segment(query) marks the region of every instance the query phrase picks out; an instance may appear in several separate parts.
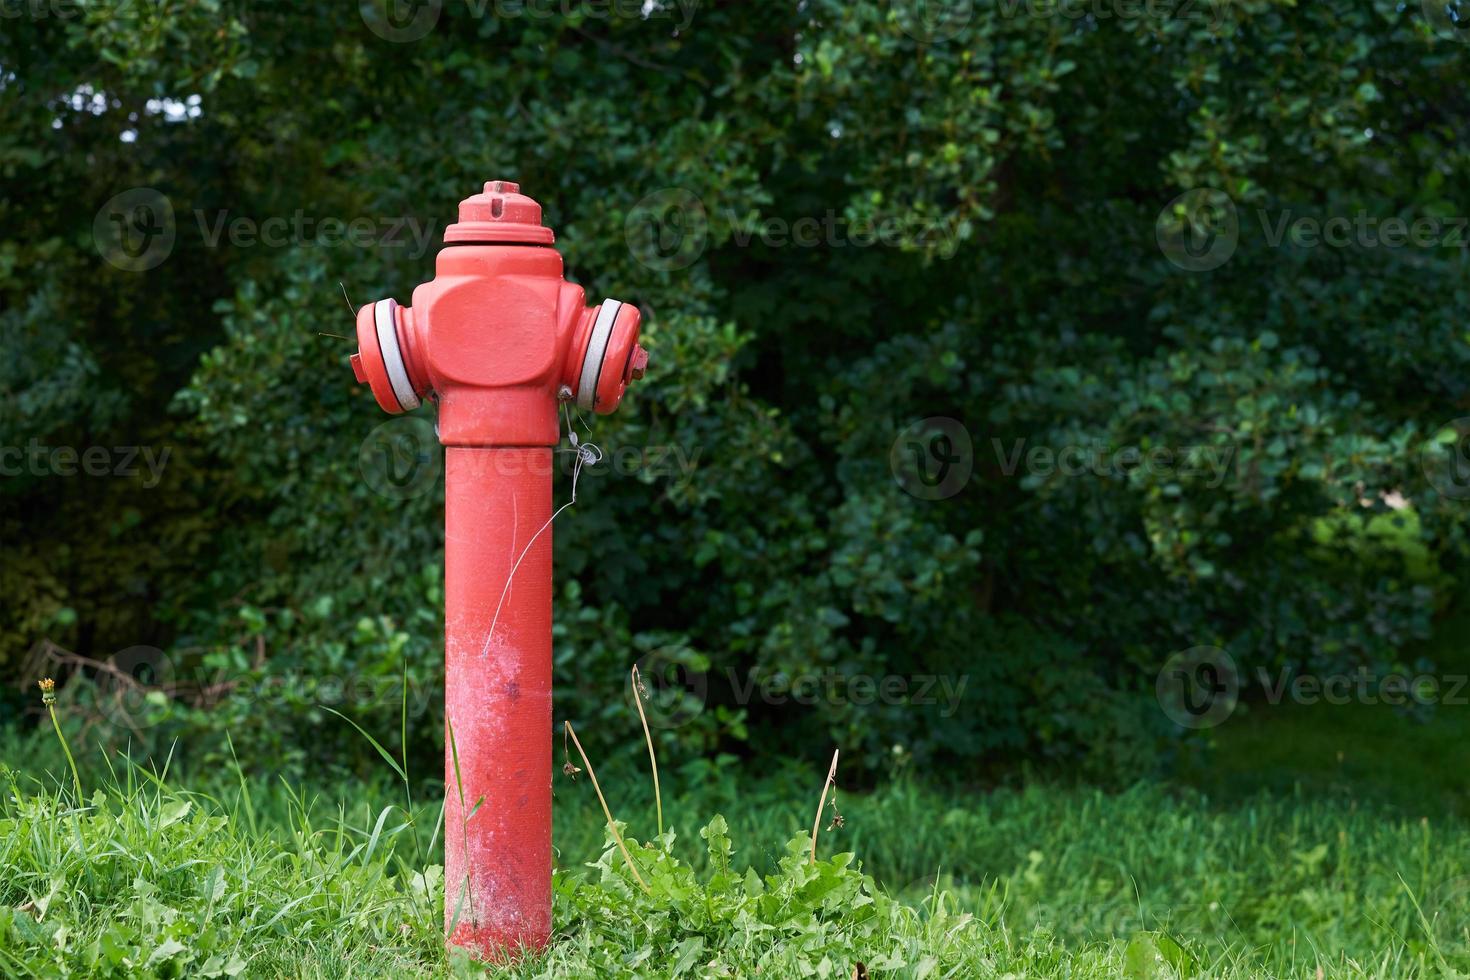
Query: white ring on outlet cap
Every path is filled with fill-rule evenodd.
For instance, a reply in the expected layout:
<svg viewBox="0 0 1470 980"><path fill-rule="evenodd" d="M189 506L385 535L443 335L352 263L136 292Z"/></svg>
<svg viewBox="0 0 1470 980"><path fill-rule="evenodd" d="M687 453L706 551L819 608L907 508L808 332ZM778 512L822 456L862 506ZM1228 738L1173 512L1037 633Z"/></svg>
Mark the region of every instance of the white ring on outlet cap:
<svg viewBox="0 0 1470 980"><path fill-rule="evenodd" d="M396 301L390 298L375 303L375 322L381 354L392 388L404 412L420 406L420 401L409 379L400 351L396 328Z"/></svg>
<svg viewBox="0 0 1470 980"><path fill-rule="evenodd" d="M594 324L582 368L577 394L577 404L580 409L595 410L596 394L604 357L610 340L614 324L623 304L618 300L609 299L604 301Z"/></svg>

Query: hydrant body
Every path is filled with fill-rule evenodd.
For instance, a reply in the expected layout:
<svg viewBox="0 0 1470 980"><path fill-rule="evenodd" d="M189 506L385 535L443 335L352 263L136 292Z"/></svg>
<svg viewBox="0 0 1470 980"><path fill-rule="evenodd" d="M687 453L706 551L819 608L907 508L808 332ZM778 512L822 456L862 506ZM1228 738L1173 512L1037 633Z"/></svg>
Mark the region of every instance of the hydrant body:
<svg viewBox="0 0 1470 980"><path fill-rule="evenodd" d="M496 181L460 205L460 222L447 228L434 279L415 288L411 308L387 299L364 307L357 315L358 352L351 360L359 381L367 381L381 407L395 413L414 409L425 397L436 402L445 459L445 924L448 941L488 959L547 944L551 932L552 622L552 481L561 401L603 414L615 409L628 383L642 374L647 354L636 344L641 317L635 307L612 300L587 308L582 287L566 282L550 229L541 226L540 207L513 183Z"/></svg>

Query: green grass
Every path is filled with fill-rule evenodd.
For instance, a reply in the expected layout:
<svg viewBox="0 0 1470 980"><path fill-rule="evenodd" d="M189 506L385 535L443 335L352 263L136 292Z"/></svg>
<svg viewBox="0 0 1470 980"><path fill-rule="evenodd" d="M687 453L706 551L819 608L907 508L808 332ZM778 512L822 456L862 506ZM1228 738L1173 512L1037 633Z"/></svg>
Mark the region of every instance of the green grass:
<svg viewBox="0 0 1470 980"><path fill-rule="evenodd" d="M668 835L650 845L656 814L641 742L597 766L652 895L631 881L586 780L556 782L556 934L550 950L491 973L504 976L848 977L859 960L877 977L1433 977L1470 975L1470 776L1451 764L1470 735L1470 710L1443 705L1429 724L1385 706L1318 704L1242 712L1210 734L1215 748L1185 787L1143 783L1119 793L1048 784L982 793L943 791L900 777L868 794L839 793L845 826L820 835L821 864L812 869L803 858L822 774L787 763L759 774L728 756L664 769L663 802ZM303 787L233 774L166 780L95 750L78 754L86 805L78 805L68 762L48 727L0 749L19 768L0 768L0 976L477 976L487 969L442 950L440 812L437 801L408 801L399 782ZM1448 672L1467 668L1470 619L1445 622L1427 655Z"/></svg>
<svg viewBox="0 0 1470 980"><path fill-rule="evenodd" d="M1230 802L1150 784L1116 794L1047 785L964 797L938 793L901 780L870 794L839 798L846 826L821 836L821 855L854 851L854 862L825 860L814 870L802 858L821 773L750 776L736 766L702 763L665 774L665 818L679 836L632 847L654 895L642 894L606 841L589 785L558 780L556 937L551 950L500 973L510 976L848 976L859 959L877 976L1317 976L1436 977L1470 970L1470 827L1455 819L1426 820L1304 792ZM445 957L440 944L442 885L433 848L438 808L421 805L407 814L390 788L339 787L316 801L281 784L220 782L207 793L191 793L123 766L99 788L88 774L88 805L75 806L66 772L44 778L6 770L0 780L0 974L51 976L303 976L463 974L479 969ZM603 779L610 803L636 839L652 833L653 813L641 771L611 762ZM716 823L713 844L698 833L716 811L725 813L729 844Z"/></svg>

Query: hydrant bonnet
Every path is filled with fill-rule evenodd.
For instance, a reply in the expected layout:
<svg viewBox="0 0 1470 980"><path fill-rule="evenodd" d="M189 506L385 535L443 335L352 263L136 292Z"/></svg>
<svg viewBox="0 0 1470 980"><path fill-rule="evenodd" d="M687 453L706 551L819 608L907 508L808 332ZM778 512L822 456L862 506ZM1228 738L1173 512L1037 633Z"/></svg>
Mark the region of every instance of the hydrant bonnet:
<svg viewBox="0 0 1470 980"><path fill-rule="evenodd" d="M566 281L552 230L541 224L542 208L512 181L490 181L480 193L461 201L458 221L446 230L435 279L415 289L411 308L387 299L365 306L357 315L358 352L351 361L358 380L369 384L378 404L391 415L413 410L430 394L439 402L441 428L446 444L484 444L490 437L505 444L540 444L556 429L554 411L532 425L526 410L541 397L534 392L568 390L579 408L605 415L617 409L629 382L642 376L648 355L637 342L642 318L635 306L612 299L588 308L582 288ZM488 424L496 418L513 422L508 428Z"/></svg>

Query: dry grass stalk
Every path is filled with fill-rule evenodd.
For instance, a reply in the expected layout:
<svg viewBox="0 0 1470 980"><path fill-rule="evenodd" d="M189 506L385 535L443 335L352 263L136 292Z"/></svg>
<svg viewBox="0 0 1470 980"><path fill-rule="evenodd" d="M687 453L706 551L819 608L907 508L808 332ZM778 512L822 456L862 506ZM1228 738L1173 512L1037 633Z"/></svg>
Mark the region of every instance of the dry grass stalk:
<svg viewBox="0 0 1470 980"><path fill-rule="evenodd" d="M631 669L630 676L633 689L634 699L642 725L648 750L651 766L656 805L658 835L661 837L663 830L663 820L659 776L655 752L648 723L642 702L646 695L636 663Z"/></svg>
<svg viewBox="0 0 1470 980"><path fill-rule="evenodd" d="M810 863L814 865L816 861L817 842L823 810L825 806L828 791L835 780L840 750L834 750L831 764L823 787L812 830L811 841Z"/></svg>
<svg viewBox="0 0 1470 980"><path fill-rule="evenodd" d="M608 826L617 844L632 875L646 893L650 893L650 889L639 873L616 825L589 760L570 722L566 721L563 729L570 737L576 748L592 783L605 815Z"/></svg>

